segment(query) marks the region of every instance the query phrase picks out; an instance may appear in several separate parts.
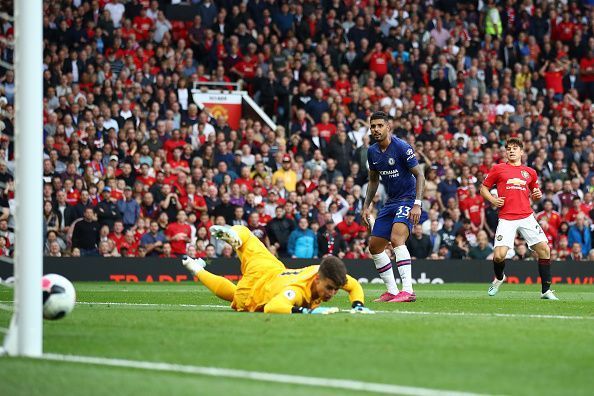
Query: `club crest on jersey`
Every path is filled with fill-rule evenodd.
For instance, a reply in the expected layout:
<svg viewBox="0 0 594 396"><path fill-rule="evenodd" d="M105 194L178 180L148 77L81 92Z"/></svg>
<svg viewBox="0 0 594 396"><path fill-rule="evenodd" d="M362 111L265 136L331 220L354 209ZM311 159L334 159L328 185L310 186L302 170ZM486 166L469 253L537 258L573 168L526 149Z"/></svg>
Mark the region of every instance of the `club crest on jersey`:
<svg viewBox="0 0 594 396"><path fill-rule="evenodd" d="M296 295L295 291L291 290L286 290L284 293L285 297L289 300L293 300L296 296Z"/></svg>
<svg viewBox="0 0 594 396"><path fill-rule="evenodd" d="M496 237L497 241L501 241L503 238L503 236L501 235L499 235Z"/></svg>
<svg viewBox="0 0 594 396"><path fill-rule="evenodd" d="M523 171L522 169L521 174L524 179L529 179L530 176L528 172L524 170Z"/></svg>
<svg viewBox="0 0 594 396"><path fill-rule="evenodd" d="M388 162L391 166L395 164L395 159L393 158L389 158Z"/></svg>

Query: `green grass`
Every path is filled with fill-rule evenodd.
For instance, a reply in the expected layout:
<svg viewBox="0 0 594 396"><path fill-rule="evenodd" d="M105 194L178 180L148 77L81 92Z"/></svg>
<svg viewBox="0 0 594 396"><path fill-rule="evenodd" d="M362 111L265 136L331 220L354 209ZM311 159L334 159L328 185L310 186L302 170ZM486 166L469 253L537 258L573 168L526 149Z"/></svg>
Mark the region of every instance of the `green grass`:
<svg viewBox="0 0 594 396"><path fill-rule="evenodd" d="M79 304L70 316L60 321L44 323L44 352L175 363L280 373L492 394L591 395L591 373L594 362L594 286L556 286L559 302L539 300L538 285L505 285L495 298L486 297L486 285L418 285L418 301L413 304L368 304L369 308L384 311L375 315L351 315L344 313L328 316L294 315L285 316L239 313L220 307L207 307L194 305L225 305L203 287L190 284L134 284L78 283L76 287L80 302L140 303L153 305ZM202 394L289 395L361 395L366 393L184 374L25 359L0 358L0 395L127 394L191 395ZM347 296L341 293L332 302L343 309L348 307ZM381 293L374 284L365 288L369 300ZM0 288L0 301L11 300L10 291ZM0 327L8 324L9 314L0 310ZM534 315L575 316L579 319L540 317Z"/></svg>

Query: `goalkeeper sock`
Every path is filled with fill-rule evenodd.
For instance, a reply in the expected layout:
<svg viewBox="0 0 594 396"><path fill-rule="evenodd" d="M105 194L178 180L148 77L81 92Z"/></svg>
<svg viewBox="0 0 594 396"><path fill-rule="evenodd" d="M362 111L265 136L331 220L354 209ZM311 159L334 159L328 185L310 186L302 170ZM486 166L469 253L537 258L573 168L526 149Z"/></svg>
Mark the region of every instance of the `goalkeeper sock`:
<svg viewBox="0 0 594 396"><path fill-rule="evenodd" d="M411 257L406 245L402 245L394 248L394 252L396 261L396 265L398 269L401 278L403 291L405 291L409 293L413 293L412 280L412 274Z"/></svg>
<svg viewBox="0 0 594 396"><path fill-rule="evenodd" d="M375 266L379 273L380 277L386 286L388 292L394 295L398 294L399 290L395 279L391 262L389 256L384 252L377 254L372 255Z"/></svg>
<svg viewBox="0 0 594 396"><path fill-rule="evenodd" d="M551 262L550 258L546 259L539 258L538 263L539 273L541 278L542 292L543 293L547 292L550 288L551 282Z"/></svg>
<svg viewBox="0 0 594 396"><path fill-rule="evenodd" d="M498 262L494 260L493 259L493 263L495 275L498 280L502 280L503 278L504 269L505 265L505 260Z"/></svg>
<svg viewBox="0 0 594 396"><path fill-rule="evenodd" d="M205 270L201 270L195 276L212 292L218 297L224 300L229 301L233 301L235 291L236 291L237 286L224 277L215 275Z"/></svg>

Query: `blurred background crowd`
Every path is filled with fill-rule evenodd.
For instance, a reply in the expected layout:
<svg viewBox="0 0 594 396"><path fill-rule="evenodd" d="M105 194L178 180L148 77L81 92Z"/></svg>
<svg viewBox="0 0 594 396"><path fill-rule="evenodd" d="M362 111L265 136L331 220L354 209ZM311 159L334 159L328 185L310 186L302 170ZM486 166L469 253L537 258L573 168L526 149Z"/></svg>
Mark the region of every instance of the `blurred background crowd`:
<svg viewBox="0 0 594 396"><path fill-rule="evenodd" d="M553 259L593 260L594 179L593 103L594 93L594 10L590 1L488 0L346 0L228 0L176 1L196 15L188 22L167 17L172 1L120 0L44 1L44 116L43 146L45 250L46 256L173 256L232 257L232 248L208 235L210 224L245 224L279 257L315 258L331 254L346 258L366 258L367 229L361 225L360 213L367 185L368 116L379 109L393 116L393 133L412 144L427 178L423 205L430 219L414 228L408 243L413 258L490 258L498 212L476 193L489 168L503 160L505 139L514 136L524 140L526 164L538 170L544 197L533 207L553 249ZM13 128L15 84L13 71L0 67L0 253L10 257L14 248L14 174ZM213 119L193 102L191 89L202 82L239 82L278 125L274 130L257 119L245 118L232 130L224 116ZM0 26L0 60L12 63L14 26L4 20ZM524 242L518 238L514 259L532 259ZM386 197L381 188L373 203L380 210ZM12 9L11 1L1 1L3 11Z"/></svg>

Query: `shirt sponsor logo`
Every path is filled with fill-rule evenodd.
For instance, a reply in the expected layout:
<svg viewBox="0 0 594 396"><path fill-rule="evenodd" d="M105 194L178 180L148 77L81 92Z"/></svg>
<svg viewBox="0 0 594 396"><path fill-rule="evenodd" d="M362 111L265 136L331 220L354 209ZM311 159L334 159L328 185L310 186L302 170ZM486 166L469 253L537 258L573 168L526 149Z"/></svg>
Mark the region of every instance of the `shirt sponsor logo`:
<svg viewBox="0 0 594 396"><path fill-rule="evenodd" d="M380 175L389 177L391 178L400 176L399 175L399 171L396 169L392 170L386 171L379 171L379 173Z"/></svg>
<svg viewBox="0 0 594 396"><path fill-rule="evenodd" d="M528 182L519 178L511 178L506 181L506 188L507 190L512 189L525 190L525 187L527 183Z"/></svg>

